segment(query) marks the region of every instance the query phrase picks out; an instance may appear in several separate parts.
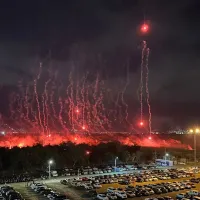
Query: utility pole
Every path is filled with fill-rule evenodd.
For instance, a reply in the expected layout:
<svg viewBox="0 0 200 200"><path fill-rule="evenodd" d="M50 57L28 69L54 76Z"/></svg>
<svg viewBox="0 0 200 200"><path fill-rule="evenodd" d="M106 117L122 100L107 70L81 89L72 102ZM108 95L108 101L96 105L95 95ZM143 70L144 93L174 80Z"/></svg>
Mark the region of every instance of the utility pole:
<svg viewBox="0 0 200 200"><path fill-rule="evenodd" d="M154 159L156 163L157 156L157 152L155 150L154 153L153 152L154 155Z"/></svg>

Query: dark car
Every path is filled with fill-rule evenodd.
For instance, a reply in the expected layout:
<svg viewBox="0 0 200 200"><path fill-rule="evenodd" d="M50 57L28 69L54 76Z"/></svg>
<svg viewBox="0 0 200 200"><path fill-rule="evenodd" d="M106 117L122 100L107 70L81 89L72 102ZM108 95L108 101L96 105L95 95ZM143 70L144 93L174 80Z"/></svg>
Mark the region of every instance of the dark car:
<svg viewBox="0 0 200 200"><path fill-rule="evenodd" d="M87 192L87 196L92 197L96 197L97 195L97 194L96 190L90 190Z"/></svg>
<svg viewBox="0 0 200 200"><path fill-rule="evenodd" d="M136 191L135 193L136 197L139 197L143 196L141 192L140 191Z"/></svg>
<svg viewBox="0 0 200 200"><path fill-rule="evenodd" d="M50 190L49 188L41 192L42 195L47 196L47 195L52 193L53 192L51 188Z"/></svg>
<svg viewBox="0 0 200 200"><path fill-rule="evenodd" d="M64 185L67 185L67 181L65 180L61 180L60 183Z"/></svg>
<svg viewBox="0 0 200 200"><path fill-rule="evenodd" d="M153 190L155 193L156 194L162 194L162 191L158 188L153 188Z"/></svg>
<svg viewBox="0 0 200 200"><path fill-rule="evenodd" d="M170 186L165 186L165 188L169 191L167 192L172 192L173 190L174 189Z"/></svg>
<svg viewBox="0 0 200 200"><path fill-rule="evenodd" d="M164 197L156 197L157 200L165 200Z"/></svg>
<svg viewBox="0 0 200 200"><path fill-rule="evenodd" d="M191 181L189 182L198 183L199 183L199 180L195 178L193 178L189 180Z"/></svg>
<svg viewBox="0 0 200 200"><path fill-rule="evenodd" d="M1 193L3 194L7 194L5 193L11 190L13 190L13 188L9 186L4 186L2 187L1 188Z"/></svg>
<svg viewBox="0 0 200 200"><path fill-rule="evenodd" d="M64 195L59 194L56 194L52 195L51 199L56 200L64 200L69 199Z"/></svg>
<svg viewBox="0 0 200 200"><path fill-rule="evenodd" d="M161 187L160 189L162 192L163 193L167 193L168 191L165 187Z"/></svg>
<svg viewBox="0 0 200 200"><path fill-rule="evenodd" d="M144 196L149 196L150 194L148 191L144 190L141 191L143 197Z"/></svg>
<svg viewBox="0 0 200 200"><path fill-rule="evenodd" d="M17 192L13 192L9 194L8 199L9 200L23 200L22 196Z"/></svg>
<svg viewBox="0 0 200 200"><path fill-rule="evenodd" d="M128 180L121 180L123 181L119 181L118 184L125 185L129 185L130 183L130 181Z"/></svg>

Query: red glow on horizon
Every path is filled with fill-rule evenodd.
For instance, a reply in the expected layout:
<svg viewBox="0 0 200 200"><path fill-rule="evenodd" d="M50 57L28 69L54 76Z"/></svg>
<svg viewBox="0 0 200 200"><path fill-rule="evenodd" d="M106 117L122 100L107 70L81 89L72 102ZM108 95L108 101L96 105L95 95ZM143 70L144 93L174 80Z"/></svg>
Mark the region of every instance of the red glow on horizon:
<svg viewBox="0 0 200 200"><path fill-rule="evenodd" d="M170 138L164 141L160 135L154 135L150 141L149 139L150 135L138 135L136 134L130 135L130 133L119 134L115 133L111 133L91 134L92 133L83 134L75 133L71 134L67 132L60 133L52 132L51 137L47 139L47 135L42 133L16 133L14 134L11 132L0 138L0 147L5 147L10 148L16 147L21 148L34 146L40 143L42 146L53 145L58 145L64 143L71 142L76 145L83 144L94 146L98 145L102 143L107 143L112 141L115 142L117 141L124 145L132 146L136 144L140 146L147 147L155 147L159 148L162 147L173 148L186 149L193 150L190 146L181 142L181 141ZM85 152L86 156L88 154Z"/></svg>
<svg viewBox="0 0 200 200"><path fill-rule="evenodd" d="M149 25L145 23L141 26L140 32L141 31L143 33L147 33L149 30Z"/></svg>

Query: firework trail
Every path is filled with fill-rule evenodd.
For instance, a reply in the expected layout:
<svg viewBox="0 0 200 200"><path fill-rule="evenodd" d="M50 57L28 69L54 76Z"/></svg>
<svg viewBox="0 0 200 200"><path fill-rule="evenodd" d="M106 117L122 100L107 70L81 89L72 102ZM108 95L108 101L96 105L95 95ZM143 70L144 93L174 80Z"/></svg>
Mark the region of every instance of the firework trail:
<svg viewBox="0 0 200 200"><path fill-rule="evenodd" d="M59 97L58 103L60 107L59 116L59 120L61 125L65 132L66 130L68 132L67 126L66 128L64 121L63 123L63 119L62 115L63 111L63 101L61 97Z"/></svg>
<svg viewBox="0 0 200 200"><path fill-rule="evenodd" d="M54 91L52 86L52 90L50 95L50 99L51 109L53 113L53 117L50 118L52 122L54 128L55 126L56 128L55 124L55 120L53 119L57 119L56 110L55 109L53 97L54 97Z"/></svg>
<svg viewBox="0 0 200 200"><path fill-rule="evenodd" d="M130 82L129 77L129 62L127 62L127 66L126 79L126 83L122 91L121 97L122 103L125 107L125 112L126 114L125 119L127 123L128 121L128 105L125 101L124 98L124 94Z"/></svg>
<svg viewBox="0 0 200 200"><path fill-rule="evenodd" d="M85 97L87 112L87 123L89 127L92 125L91 114L91 105L89 99L89 95L90 85L88 84L86 88L86 97Z"/></svg>
<svg viewBox="0 0 200 200"><path fill-rule="evenodd" d="M80 104L79 91L80 87L79 86L79 81L77 81L76 88L75 98L76 110L76 123L78 123L79 116L80 112L80 109L78 109L82 106Z"/></svg>
<svg viewBox="0 0 200 200"><path fill-rule="evenodd" d="M85 124L85 104L86 106L85 101L85 84L87 77L87 73L86 76L83 77L83 81L81 90L81 94L82 100L81 98L82 104L82 129L85 130L86 129Z"/></svg>
<svg viewBox="0 0 200 200"><path fill-rule="evenodd" d="M12 93L11 94L9 97L9 105L10 117L9 117L12 121L14 118L14 113L15 115L14 109L15 95L16 94Z"/></svg>
<svg viewBox="0 0 200 200"><path fill-rule="evenodd" d="M49 135L49 127L48 129L49 121L49 117L50 113L49 115L48 99L48 94L47 89L49 82L50 84L51 79L50 79L46 82L45 83L44 92L43 96L44 98L43 102L44 100L44 107L45 111L44 115L46 120L45 127L46 130ZM46 117L45 115L46 113Z"/></svg>
<svg viewBox="0 0 200 200"><path fill-rule="evenodd" d="M98 119L98 121L101 119L97 118L98 117L97 114L97 107L98 103L97 98L97 94L99 82L99 76L97 75L94 86L93 98L94 100L93 113L93 117L96 119Z"/></svg>
<svg viewBox="0 0 200 200"><path fill-rule="evenodd" d="M149 90L148 86L149 78L149 70L148 66L149 52L150 51L148 47L146 50L146 65L145 63L146 69L146 101L148 106L149 116L149 132L151 136L151 117L152 119L151 109L149 97Z"/></svg>
<svg viewBox="0 0 200 200"><path fill-rule="evenodd" d="M122 118L121 105L119 105L119 101L121 93L122 92L118 92L117 97L115 103L116 108L117 106L116 113L118 115L120 123L122 122ZM117 113L117 111L118 111L118 112Z"/></svg>
<svg viewBox="0 0 200 200"><path fill-rule="evenodd" d="M24 104L26 112L25 117L26 120L29 120L29 103L28 99L29 87L29 83L26 87L25 94L25 100Z"/></svg>
<svg viewBox="0 0 200 200"><path fill-rule="evenodd" d="M42 129L43 134L44 132L44 128L42 123L40 110L40 106L37 90L37 82L40 78L42 69L42 63L40 63L40 66L38 75L36 79L34 79L34 89L36 101L37 102L38 114L39 124Z"/></svg>
<svg viewBox="0 0 200 200"><path fill-rule="evenodd" d="M69 81L70 83L68 89L67 87L68 98L70 105L69 103L69 108L68 115L70 119L70 123L73 131L74 131L74 88L73 88L74 86L72 77L72 73L70 73L69 77ZM70 89L70 93L69 91Z"/></svg>
<svg viewBox="0 0 200 200"><path fill-rule="evenodd" d="M141 63L141 67L140 82L140 111L141 123L143 120L143 77L144 65L145 59L144 61L145 57L146 45L146 41L143 41L142 46L142 54Z"/></svg>

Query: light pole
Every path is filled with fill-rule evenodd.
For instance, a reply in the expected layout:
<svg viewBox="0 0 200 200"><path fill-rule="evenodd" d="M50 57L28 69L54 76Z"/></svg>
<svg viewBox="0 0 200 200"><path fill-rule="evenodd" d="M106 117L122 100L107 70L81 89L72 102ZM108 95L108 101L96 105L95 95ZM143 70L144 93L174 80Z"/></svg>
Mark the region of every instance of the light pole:
<svg viewBox="0 0 200 200"><path fill-rule="evenodd" d="M167 157L170 155L167 153L165 153L165 165L166 163Z"/></svg>
<svg viewBox="0 0 200 200"><path fill-rule="evenodd" d="M53 160L49 160L48 162L49 172L49 180L51 177L51 165L53 164Z"/></svg>
<svg viewBox="0 0 200 200"><path fill-rule="evenodd" d="M116 169L118 157L115 157L115 171L116 173Z"/></svg>
<svg viewBox="0 0 200 200"><path fill-rule="evenodd" d="M196 159L197 161L196 156L196 133L197 135L200 131L197 127L195 130L191 129L190 128L190 133L193 133L194 139L194 159L195 173L196 171L196 161L197 163Z"/></svg>

